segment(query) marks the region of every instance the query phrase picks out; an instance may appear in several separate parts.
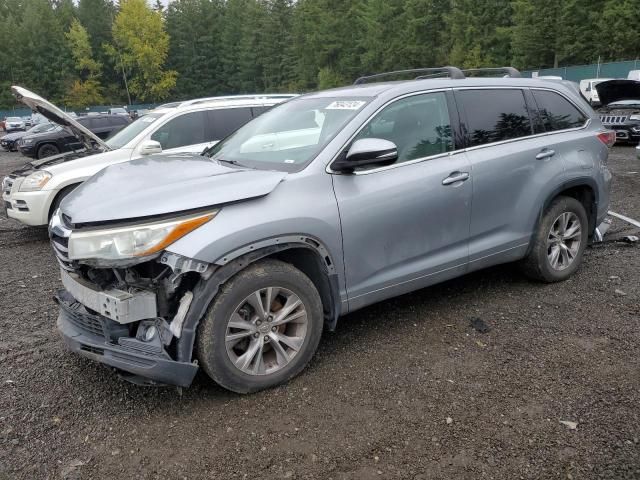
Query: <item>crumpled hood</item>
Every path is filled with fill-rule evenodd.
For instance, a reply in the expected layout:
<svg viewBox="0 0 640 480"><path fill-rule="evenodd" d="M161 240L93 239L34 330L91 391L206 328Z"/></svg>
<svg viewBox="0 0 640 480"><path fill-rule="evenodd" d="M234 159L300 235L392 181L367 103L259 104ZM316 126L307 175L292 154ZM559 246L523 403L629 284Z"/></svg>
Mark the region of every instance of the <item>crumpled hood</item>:
<svg viewBox="0 0 640 480"><path fill-rule="evenodd" d="M62 213L68 217L73 224L80 224L123 220L168 214L219 205L267 195L286 177L288 173L229 167L199 155L180 154L152 156L109 166L89 179L64 199L61 205Z"/></svg>
<svg viewBox="0 0 640 480"><path fill-rule="evenodd" d="M39 113L51 121L60 125L67 127L84 145L88 149L93 149L95 144L106 151L111 149L102 140L85 127L79 123L70 116L40 96L22 87L12 85L11 90L16 99L28 106L31 110Z"/></svg>
<svg viewBox="0 0 640 480"><path fill-rule="evenodd" d="M636 100L640 99L640 82L633 80L609 80L611 81L601 82L595 86L600 101L602 105L607 105L614 102L622 100Z"/></svg>

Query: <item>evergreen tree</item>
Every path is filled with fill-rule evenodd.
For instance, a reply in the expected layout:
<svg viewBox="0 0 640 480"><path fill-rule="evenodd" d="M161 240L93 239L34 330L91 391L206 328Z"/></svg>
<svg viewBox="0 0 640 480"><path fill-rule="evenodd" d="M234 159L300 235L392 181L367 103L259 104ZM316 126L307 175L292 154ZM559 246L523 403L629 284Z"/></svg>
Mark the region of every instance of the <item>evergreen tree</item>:
<svg viewBox="0 0 640 480"><path fill-rule="evenodd" d="M47 0L29 0L25 5L21 22L12 43L15 47L12 53L15 59L15 67L13 71L13 79L14 83L24 86L46 96L54 101L58 101L62 99L72 72L72 61L60 20L55 11Z"/></svg>
<svg viewBox="0 0 640 480"><path fill-rule="evenodd" d="M170 38L167 68L180 72L176 85L176 98L181 99L210 96L223 92L220 85L223 80L221 69L222 52L220 30L223 24L223 4L221 0L177 0L170 3L166 12L167 32Z"/></svg>
<svg viewBox="0 0 640 480"><path fill-rule="evenodd" d="M640 14L640 0L607 0L600 14L594 15L589 25L599 25L599 37L603 41L593 46L602 54L603 58L609 61L637 59L640 54Z"/></svg>

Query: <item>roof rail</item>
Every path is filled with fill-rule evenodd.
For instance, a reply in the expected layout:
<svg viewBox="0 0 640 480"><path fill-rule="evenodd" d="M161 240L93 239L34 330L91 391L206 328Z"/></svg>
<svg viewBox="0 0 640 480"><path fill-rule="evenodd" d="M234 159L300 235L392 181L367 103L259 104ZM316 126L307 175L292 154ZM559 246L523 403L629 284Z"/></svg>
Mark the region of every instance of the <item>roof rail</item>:
<svg viewBox="0 0 640 480"><path fill-rule="evenodd" d="M367 81L395 75L407 74L434 73L444 73L453 79L464 79L465 77L463 73L459 68L452 66L444 66L442 67L424 68L403 70L387 72L360 77L355 80L354 85L366 83ZM418 76L416 79L428 78L428 76Z"/></svg>
<svg viewBox="0 0 640 480"><path fill-rule="evenodd" d="M516 68L512 67L497 67L495 68L477 68L465 69L461 71L465 74L470 73L479 73L483 72L496 73L502 73L506 74L509 78L521 78L522 76L520 72Z"/></svg>
<svg viewBox="0 0 640 480"><path fill-rule="evenodd" d="M296 97L298 94L250 94L248 95L238 95L222 96L198 98L189 100L172 102L160 105L155 108L172 108L183 107L217 101L240 100L252 100L275 99L283 99Z"/></svg>

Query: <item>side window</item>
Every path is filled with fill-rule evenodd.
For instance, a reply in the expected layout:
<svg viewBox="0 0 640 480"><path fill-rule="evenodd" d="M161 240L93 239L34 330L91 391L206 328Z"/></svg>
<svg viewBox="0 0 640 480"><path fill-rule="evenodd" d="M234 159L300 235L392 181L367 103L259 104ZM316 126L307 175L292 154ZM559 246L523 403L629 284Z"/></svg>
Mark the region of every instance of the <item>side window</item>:
<svg viewBox="0 0 640 480"><path fill-rule="evenodd" d="M92 122L93 118L92 120L90 117L86 117L82 118L76 119L76 121L86 128L89 129L96 128L96 127Z"/></svg>
<svg viewBox="0 0 640 480"><path fill-rule="evenodd" d="M554 92L541 90L532 90L536 102L546 131L554 131L580 127L586 123L587 117L562 96Z"/></svg>
<svg viewBox="0 0 640 480"><path fill-rule="evenodd" d="M480 145L527 136L533 133L531 122L522 90L516 89L491 90L480 89L456 91L456 100L461 103L466 116L466 126L472 146Z"/></svg>
<svg viewBox="0 0 640 480"><path fill-rule="evenodd" d="M152 134L151 139L159 142L164 150L203 143L207 141L205 138L205 117L204 112L193 112L181 115L167 122Z"/></svg>
<svg viewBox="0 0 640 480"><path fill-rule="evenodd" d="M274 107L272 106L260 106L258 107L252 107L252 111L253 117L256 117L264 113Z"/></svg>
<svg viewBox="0 0 640 480"><path fill-rule="evenodd" d="M358 134L353 141L365 138L380 138L394 142L398 149L398 162L404 162L447 152L454 149L449 113L445 93L440 92L411 96L397 101L382 110Z"/></svg>
<svg viewBox="0 0 640 480"><path fill-rule="evenodd" d="M210 110L206 112L209 121L206 141L222 140L252 119L252 115L251 108L247 107L235 108Z"/></svg>
<svg viewBox="0 0 640 480"><path fill-rule="evenodd" d="M110 128L111 124L108 118L104 117L99 117L97 118L92 118L90 122L91 127L94 128Z"/></svg>
<svg viewBox="0 0 640 480"><path fill-rule="evenodd" d="M112 126L116 126L116 127L124 125L128 123L126 118L124 116L120 115L114 115L110 117L109 116L110 123L111 121Z"/></svg>

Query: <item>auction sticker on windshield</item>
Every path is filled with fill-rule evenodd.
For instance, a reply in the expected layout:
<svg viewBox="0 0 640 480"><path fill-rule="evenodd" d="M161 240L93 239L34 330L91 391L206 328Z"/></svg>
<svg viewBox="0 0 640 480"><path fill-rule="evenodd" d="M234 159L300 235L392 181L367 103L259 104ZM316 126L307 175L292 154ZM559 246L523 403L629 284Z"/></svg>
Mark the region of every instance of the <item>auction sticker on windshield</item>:
<svg viewBox="0 0 640 480"><path fill-rule="evenodd" d="M363 101L335 101L326 107L326 110L357 110L363 106L367 102Z"/></svg>

